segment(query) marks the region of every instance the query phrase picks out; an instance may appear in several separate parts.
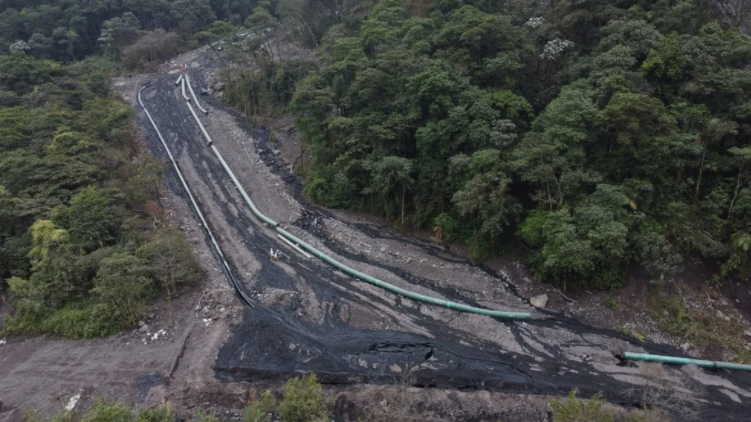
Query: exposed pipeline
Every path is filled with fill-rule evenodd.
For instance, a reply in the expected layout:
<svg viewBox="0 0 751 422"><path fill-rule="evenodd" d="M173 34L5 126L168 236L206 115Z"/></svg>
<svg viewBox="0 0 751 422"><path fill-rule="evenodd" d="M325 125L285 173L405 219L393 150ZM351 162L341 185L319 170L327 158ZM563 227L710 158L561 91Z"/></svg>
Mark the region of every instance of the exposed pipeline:
<svg viewBox="0 0 751 422"><path fill-rule="evenodd" d="M180 169L167 144L151 115L142 100L141 95L142 91L150 85L146 85L139 90L138 97L138 101L159 138L183 187L187 194L194 210L200 221L202 226L208 235L215 251L218 255L222 263L224 269L233 287L244 302L253 308L254 303L244 292L239 286L232 273L231 268L226 260L223 252L205 219L203 214L185 180Z"/></svg>
<svg viewBox="0 0 751 422"><path fill-rule="evenodd" d="M396 294L409 298L413 300L460 311L504 319L530 319L532 314L526 313L498 311L480 308L452 302L423 295L392 285L351 268L328 256L280 227L279 224L259 211L230 168L214 145L212 140L191 104L185 102L212 150L233 182L247 204L256 216L265 223L274 228L277 233L319 258L347 274Z"/></svg>
<svg viewBox="0 0 751 422"><path fill-rule="evenodd" d="M669 356L624 352L623 356L625 359L652 362L656 362L680 365L686 365L693 364L705 368L747 371L751 372L751 365L740 364L727 362L695 359Z"/></svg>
<svg viewBox="0 0 751 422"><path fill-rule="evenodd" d="M185 81L189 90L194 103L199 109L202 112L206 115L208 115L208 110L202 107L192 87L189 76L188 74L185 74Z"/></svg>
<svg viewBox="0 0 751 422"><path fill-rule="evenodd" d="M181 83L182 81L181 90L183 98L186 102L190 102L191 100L186 94L186 86L185 79L183 76Z"/></svg>

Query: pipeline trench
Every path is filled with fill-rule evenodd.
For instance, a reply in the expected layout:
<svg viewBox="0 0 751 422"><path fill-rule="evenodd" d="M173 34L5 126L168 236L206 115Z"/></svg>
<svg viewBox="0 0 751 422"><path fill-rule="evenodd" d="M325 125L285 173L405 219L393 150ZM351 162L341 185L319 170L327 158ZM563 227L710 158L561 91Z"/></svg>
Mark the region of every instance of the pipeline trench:
<svg viewBox="0 0 751 422"><path fill-rule="evenodd" d="M245 319L222 348L213 367L218 378L231 382L249 382L259 379L281 379L301 373L316 372L324 384L393 383L407 378L413 386L455 389L488 389L506 392L563 395L575 387L585 397L600 391L613 403L638 406L640 399L632 392L644 387L646 365L620 362L612 353L619 348L638 353L682 354L670 345L642 344L630 337L613 331L591 327L553 312L534 310L516 291L511 279L487 268L476 267L434 246L362 225L338 221L334 213L309 204L301 195L299 182L271 152L266 133L246 127L238 113L209 96L197 97L209 115L197 113L218 150L257 207L287 231L345 265L406 290L472 307L532 314L530 321L507 321L412 301L351 277L316 258L309 259L279 239L276 232L256 218L209 147L183 97L177 74L159 77L143 89L142 102L164 139L164 145L142 108L139 112L139 123L146 131L151 153L167 161L166 187L192 204L203 214L207 226L206 243L214 248L220 267L224 258L229 282L248 305ZM748 375L725 371L667 368L678 389L685 384L696 385L701 393L696 397L705 420L746 420L751 411L751 381ZM376 246L367 253L341 244L331 237L332 227L345 227L369 242L403 242L415 256L415 265L400 265L372 257L380 254ZM194 89L200 87L212 65L204 60L188 73ZM281 249L285 257L276 264L269 259L269 249ZM185 180L184 185L171 164L165 144ZM422 267L436 266L434 271L422 271Z"/></svg>

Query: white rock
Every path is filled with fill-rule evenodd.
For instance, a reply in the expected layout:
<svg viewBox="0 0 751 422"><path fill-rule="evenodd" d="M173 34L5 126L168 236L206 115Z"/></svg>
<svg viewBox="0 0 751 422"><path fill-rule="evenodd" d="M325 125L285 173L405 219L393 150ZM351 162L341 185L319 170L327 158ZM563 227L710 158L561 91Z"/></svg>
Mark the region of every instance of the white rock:
<svg viewBox="0 0 751 422"><path fill-rule="evenodd" d="M549 299L546 293L541 295L535 296L531 298L530 299L530 304L538 308L545 308L546 305Z"/></svg>
<svg viewBox="0 0 751 422"><path fill-rule="evenodd" d="M724 318L724 314L719 310L716 310L716 314L717 318Z"/></svg>
<svg viewBox="0 0 751 422"><path fill-rule="evenodd" d="M66 403L65 410L68 411L72 411L76 406L79 400L80 400L81 394L79 393L71 398L67 404Z"/></svg>
<svg viewBox="0 0 751 422"><path fill-rule="evenodd" d="M148 332L149 328L149 326L148 325L144 325L140 327L138 331L141 333L145 333Z"/></svg>

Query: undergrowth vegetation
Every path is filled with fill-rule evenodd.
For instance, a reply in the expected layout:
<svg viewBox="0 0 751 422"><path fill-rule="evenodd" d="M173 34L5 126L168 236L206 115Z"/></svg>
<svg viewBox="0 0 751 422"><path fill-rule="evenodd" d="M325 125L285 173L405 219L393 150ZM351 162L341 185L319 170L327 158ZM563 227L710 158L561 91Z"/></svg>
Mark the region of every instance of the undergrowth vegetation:
<svg viewBox="0 0 751 422"><path fill-rule="evenodd" d="M687 306L681 295L675 296L670 296L664 293L653 292L649 298L649 309L650 315L657 323L660 329L665 333L687 342L694 347L701 349L705 349L721 345L735 355L732 360L742 363L751 363L751 352L743 333L747 328L747 324L728 318L719 317L714 310Z"/></svg>
<svg viewBox="0 0 751 422"><path fill-rule="evenodd" d="M0 147L0 273L1 287L11 298L16 312L4 321L3 336L30 333L51 333L74 338L105 336L135 325L143 318L151 301L160 294L172 295L182 286L196 283L202 274L183 235L168 228L164 214L158 203L158 192L162 176L162 164L140 152L133 110L121 97L110 90L111 64L102 60L90 59L67 66L30 56L21 50L0 58Z"/></svg>
<svg viewBox="0 0 751 422"><path fill-rule="evenodd" d="M250 405L244 409L241 422L270 422L275 419L284 422L329 422L327 408L329 404L325 398L315 374L311 374L290 379L283 387L282 396L280 401L269 391L265 391L260 398L253 399ZM170 402L165 401L157 407L140 411L127 405L108 399L99 399L84 412L72 411L63 411L50 418L45 418L35 411L27 412L23 417L24 422L174 422L185 419L176 417ZM217 422L221 419L211 414L199 409L192 418L192 422Z"/></svg>
<svg viewBox="0 0 751 422"><path fill-rule="evenodd" d="M580 399L576 397L577 391L573 389L565 399L552 399L550 403L552 410L552 422L668 422L672 419L659 408L647 406L644 410L637 410L629 411L609 406L599 393L594 396L590 399Z"/></svg>

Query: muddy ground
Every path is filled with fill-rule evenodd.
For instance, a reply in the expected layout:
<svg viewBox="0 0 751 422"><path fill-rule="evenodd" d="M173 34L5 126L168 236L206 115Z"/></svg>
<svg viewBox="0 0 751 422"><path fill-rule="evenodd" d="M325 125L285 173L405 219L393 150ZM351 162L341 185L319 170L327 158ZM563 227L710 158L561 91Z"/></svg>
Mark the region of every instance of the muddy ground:
<svg viewBox="0 0 751 422"><path fill-rule="evenodd" d="M342 392L335 406L338 420L356 420L365 408L375 415L401 403L397 400L372 401L375 395L409 392L409 408L430 420L548 420L547 396L561 396L576 387L584 397L602 391L610 402L627 406L641 405L643 391L654 383L654 367L618 361L613 352L627 351L680 355L684 352L671 345L641 342L619 331L587 325L560 312L530 307L528 298L543 289L512 263L473 267L461 254L416 237L407 238L387 226L354 214L331 211L312 206L300 194L300 184L265 132L248 128L239 114L208 95L199 98L211 111L202 120L217 148L259 209L292 233L349 266L403 288L465 304L499 310L531 312L532 321L509 322L416 303L348 277L316 259L307 259L278 239L274 232L255 218L212 153L174 83L181 64L185 64L197 91L206 86L217 66L201 51L179 57L159 74L116 80L116 86L134 106L138 91L147 84L142 97L174 155L231 268L231 273L250 300L244 305L232 289L172 170L167 168L164 203L194 245L207 276L206 285L158 308L149 324L149 334L133 332L107 339L77 342L40 338L15 341L0 347L0 399L8 410L0 414L0 420L16 420L22 409L37 408L53 411L81 392L81 406L93 396L110 396L147 406L167 397L183 415L198 407L235 412L256 389L277 386L284 378L306 372L316 372L332 394ZM659 370L662 382L688 395L706 421L746 420L751 411L751 383L746 375L688 367ZM140 107L136 107L152 154L163 159L167 155ZM270 248L283 250L285 257L277 264L268 259ZM561 299L548 289L552 307Z"/></svg>

